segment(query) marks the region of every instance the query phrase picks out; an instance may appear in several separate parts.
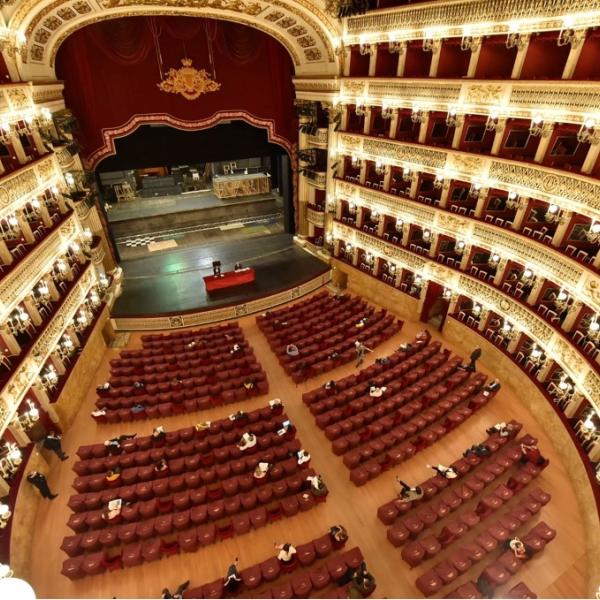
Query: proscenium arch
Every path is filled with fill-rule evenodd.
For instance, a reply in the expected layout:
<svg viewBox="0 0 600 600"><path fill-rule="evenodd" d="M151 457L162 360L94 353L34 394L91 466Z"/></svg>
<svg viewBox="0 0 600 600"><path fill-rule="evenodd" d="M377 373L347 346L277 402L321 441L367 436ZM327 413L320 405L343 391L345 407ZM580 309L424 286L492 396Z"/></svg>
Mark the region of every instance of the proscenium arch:
<svg viewBox="0 0 600 600"><path fill-rule="evenodd" d="M339 37L340 27L336 21L315 7L315 3L308 0L273 0L268 2L261 0L98 0L94 4L89 0L28 0L18 7L9 22L9 27L24 34L27 40L16 58L17 66L21 79L34 81L45 80L55 80L55 58L60 46L72 33L84 27L104 20L137 16L177 16L200 17L230 21L249 26L264 32L280 42L291 56L296 75L337 75L339 68L339 57L336 53L334 40Z"/></svg>

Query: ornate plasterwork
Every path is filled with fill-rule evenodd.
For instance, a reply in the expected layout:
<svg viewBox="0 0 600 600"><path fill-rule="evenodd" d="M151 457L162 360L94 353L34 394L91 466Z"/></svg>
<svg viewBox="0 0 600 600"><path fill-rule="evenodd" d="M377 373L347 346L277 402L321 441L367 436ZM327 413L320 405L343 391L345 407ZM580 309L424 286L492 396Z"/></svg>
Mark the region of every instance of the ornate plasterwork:
<svg viewBox="0 0 600 600"><path fill-rule="evenodd" d="M318 63L336 63L332 40L338 36L337 26L316 7L304 0L280 0L269 2L260 0L56 0L43 6L34 2L27 2L15 12L8 26L14 31L24 31L27 41L21 52L22 61L45 64L51 71L57 50L66 37L81 27L106 19L151 14L197 16L229 20L258 28L279 40L289 51L297 67Z"/></svg>
<svg viewBox="0 0 600 600"><path fill-rule="evenodd" d="M29 351L27 356L5 385L0 402L3 408L0 412L0 431L4 431L10 421L23 397L33 384L48 357L57 344L67 325L73 318L96 280L95 268L90 264L76 285L69 293L56 314L34 345Z"/></svg>
<svg viewBox="0 0 600 600"><path fill-rule="evenodd" d="M600 312L600 281L596 274L588 270L584 266L542 243L480 221L475 221L410 200L380 191L369 190L353 183L336 180L335 196L339 199L345 199L354 203L400 219L406 223L414 223L435 233L442 233L493 252L500 251L503 257L531 267L537 274L559 284L593 309Z"/></svg>
<svg viewBox="0 0 600 600"><path fill-rule="evenodd" d="M525 334L543 349L547 356L558 363L597 409L600 405L600 379L580 352L568 340L549 325L536 313L516 300L490 285L467 274L459 273L439 264L427 257L421 257L373 236L336 222L333 227L334 239L343 239L377 256L396 263L396 267L409 269L420 274L426 279L435 281L445 287L450 287L453 292L465 295L476 300L487 310L491 310L512 323L517 330Z"/></svg>
<svg viewBox="0 0 600 600"><path fill-rule="evenodd" d="M450 149L431 149L422 145L356 134L338 133L338 152L357 155L370 160L380 159L385 163L400 166L407 164L416 171L438 174L441 170L447 177L468 182L477 181L500 189L517 191L522 196L537 198L557 204L562 208L585 215L595 220L600 220L600 181L594 178L573 174L539 165L530 164L487 156L481 156Z"/></svg>
<svg viewBox="0 0 600 600"><path fill-rule="evenodd" d="M396 40L415 39L422 39L434 32L435 37L463 37L465 28L468 24L471 36L478 36L496 34L508 34L512 23L518 23L520 33L551 30L559 30L564 24L563 17L574 13L574 7L572 0L464 0L449 3L428 2L420 6L409 6L371 12L361 16L350 17L347 21L347 32L344 38L344 43L349 45L358 43L360 36L367 36L368 41L387 41L389 33L393 32ZM574 28L593 27L600 25L600 2L596 0L581 0L575 5L581 21L574 20Z"/></svg>
<svg viewBox="0 0 600 600"><path fill-rule="evenodd" d="M322 211L318 211L313 209L308 206L306 212L306 217L309 222L318 227L324 227L324 214Z"/></svg>

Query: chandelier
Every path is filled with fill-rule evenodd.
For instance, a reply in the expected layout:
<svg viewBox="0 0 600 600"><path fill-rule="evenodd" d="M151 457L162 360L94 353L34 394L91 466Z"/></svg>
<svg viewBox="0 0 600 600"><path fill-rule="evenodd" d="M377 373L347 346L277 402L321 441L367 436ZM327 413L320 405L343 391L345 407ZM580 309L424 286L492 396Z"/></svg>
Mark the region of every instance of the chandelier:
<svg viewBox="0 0 600 600"><path fill-rule="evenodd" d="M533 137L538 137L542 136L544 129L544 123L543 118L540 114L536 114L532 119L530 124L529 131L530 135L535 136Z"/></svg>
<svg viewBox="0 0 600 600"><path fill-rule="evenodd" d="M380 159L375 162L375 170L376 174L380 175L384 173L385 171L385 166Z"/></svg>
<svg viewBox="0 0 600 600"><path fill-rule="evenodd" d="M459 124L459 117L456 108L450 108L447 113L446 118L446 123L447 127L457 127Z"/></svg>
<svg viewBox="0 0 600 600"><path fill-rule="evenodd" d="M499 263L501 258L499 254L495 253L492 253L488 259L488 264L493 267L497 267Z"/></svg>
<svg viewBox="0 0 600 600"><path fill-rule="evenodd" d="M506 207L509 209L517 209L519 208L521 204L521 200L517 193L513 191L510 191L507 198L506 203Z"/></svg>
<svg viewBox="0 0 600 600"><path fill-rule="evenodd" d="M393 34L389 34L388 51L391 54L402 54L404 50L406 44L403 42L395 40Z"/></svg>
<svg viewBox="0 0 600 600"><path fill-rule="evenodd" d="M389 105L383 104L382 106L381 113L381 117L385 120L389 119L391 118L393 114L393 110Z"/></svg>
<svg viewBox="0 0 600 600"><path fill-rule="evenodd" d="M424 113L420 108L416 107L412 110L411 117L410 117L412 122L416 124L419 123L419 124L424 122L426 118Z"/></svg>
<svg viewBox="0 0 600 600"><path fill-rule="evenodd" d="M582 124L577 134L577 138L578 142L583 143L596 143L600 138L600 136L596 129L596 125L595 120L591 118L587 118Z"/></svg>
<svg viewBox="0 0 600 600"><path fill-rule="evenodd" d="M544 216L544 220L549 223L560 223L562 220L562 216L558 205L554 204L550 204Z"/></svg>
<svg viewBox="0 0 600 600"><path fill-rule="evenodd" d="M358 116L364 116L366 113L366 99L359 100L357 99L355 106L355 114Z"/></svg>
<svg viewBox="0 0 600 600"><path fill-rule="evenodd" d="M405 167L403 168L402 177L403 181L407 182L411 182L413 179L413 174L410 168L409 167Z"/></svg>
<svg viewBox="0 0 600 600"><path fill-rule="evenodd" d="M592 243L596 243L600 242L600 222L593 221L589 229L585 231L586 239Z"/></svg>
<svg viewBox="0 0 600 600"><path fill-rule="evenodd" d="M493 111L488 115L485 127L486 131L496 131L498 127L499 121L499 116L497 111Z"/></svg>

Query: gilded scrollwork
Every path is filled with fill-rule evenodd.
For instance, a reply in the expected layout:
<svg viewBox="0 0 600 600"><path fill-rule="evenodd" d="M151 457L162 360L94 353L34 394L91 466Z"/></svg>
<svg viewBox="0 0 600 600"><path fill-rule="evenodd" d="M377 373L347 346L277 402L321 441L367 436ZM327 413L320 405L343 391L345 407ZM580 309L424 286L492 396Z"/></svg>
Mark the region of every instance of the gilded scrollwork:
<svg viewBox="0 0 600 600"><path fill-rule="evenodd" d="M493 104L497 103L501 100L505 87L501 84L473 84L466 87L464 101L468 103L477 104Z"/></svg>

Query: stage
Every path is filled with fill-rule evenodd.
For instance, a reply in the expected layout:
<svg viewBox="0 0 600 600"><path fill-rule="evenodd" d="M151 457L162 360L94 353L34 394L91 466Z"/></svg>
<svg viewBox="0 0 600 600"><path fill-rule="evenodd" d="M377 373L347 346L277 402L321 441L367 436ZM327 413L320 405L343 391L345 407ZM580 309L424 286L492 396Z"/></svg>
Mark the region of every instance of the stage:
<svg viewBox="0 0 600 600"><path fill-rule="evenodd" d="M162 252L142 258L120 262L124 272L123 293L118 299L112 312L113 319L144 318L163 315L179 315L192 312L204 311L237 305L282 292L327 273L331 267L294 244L292 235L278 234L256 238ZM212 260L221 260L223 271L232 270L237 260L256 270L256 282L236 288L213 292L208 297L202 277L212 274Z"/></svg>

